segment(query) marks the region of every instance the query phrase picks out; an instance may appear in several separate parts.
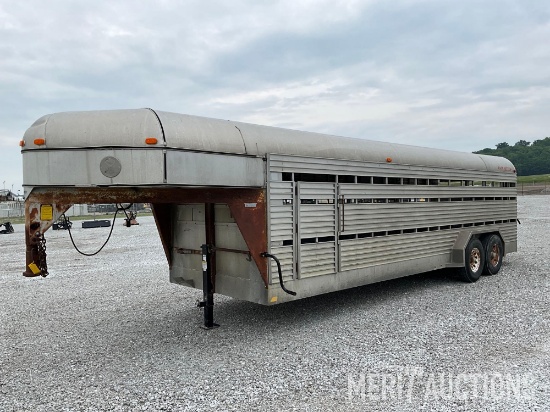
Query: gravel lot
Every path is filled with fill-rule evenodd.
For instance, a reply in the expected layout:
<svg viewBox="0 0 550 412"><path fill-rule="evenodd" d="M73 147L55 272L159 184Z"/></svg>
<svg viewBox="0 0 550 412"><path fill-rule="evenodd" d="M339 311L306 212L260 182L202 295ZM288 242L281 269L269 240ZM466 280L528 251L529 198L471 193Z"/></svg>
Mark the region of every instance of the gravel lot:
<svg viewBox="0 0 550 412"><path fill-rule="evenodd" d="M206 410L334 410L507 410L550 410L550 312L548 303L550 288L550 196L519 197L519 252L508 255L500 273L471 285L460 282L448 271L429 273L271 307L265 307L216 295L215 320L223 326L213 331L201 330L202 312L193 305L202 292L168 283L167 265L152 218L140 218L140 227L125 228L118 220L111 241L97 257L82 257L73 250L66 231L47 231L50 277L29 279L21 277L24 263L23 225L14 225L16 233L0 237L0 411ZM77 221L74 232L75 240L86 252L98 247L109 233L107 228L81 230Z"/></svg>

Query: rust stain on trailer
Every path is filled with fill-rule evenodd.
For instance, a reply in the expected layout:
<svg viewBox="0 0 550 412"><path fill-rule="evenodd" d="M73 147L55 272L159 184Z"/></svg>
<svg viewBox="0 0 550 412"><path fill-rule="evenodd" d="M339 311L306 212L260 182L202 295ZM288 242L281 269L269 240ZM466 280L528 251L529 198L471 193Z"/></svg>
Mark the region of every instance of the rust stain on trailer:
<svg viewBox="0 0 550 412"><path fill-rule="evenodd" d="M32 270L30 266L36 262L39 257L38 245L42 236L52 225L72 204L72 202L58 201L53 194L46 196L33 192L28 197L25 202L25 228L26 250L26 265L23 275L27 277L32 277L39 276L41 273ZM48 213L44 214L41 212L48 208ZM43 198L49 196L49 200ZM45 220L40 220L45 217Z"/></svg>
<svg viewBox="0 0 550 412"><path fill-rule="evenodd" d="M259 190L256 197L253 202L244 198L236 199L228 204L232 214L239 228L248 247L252 257L258 268L266 286L268 285L268 279L267 260L260 255L267 250L267 219L265 199L265 191ZM256 207L250 207L250 203L255 203Z"/></svg>

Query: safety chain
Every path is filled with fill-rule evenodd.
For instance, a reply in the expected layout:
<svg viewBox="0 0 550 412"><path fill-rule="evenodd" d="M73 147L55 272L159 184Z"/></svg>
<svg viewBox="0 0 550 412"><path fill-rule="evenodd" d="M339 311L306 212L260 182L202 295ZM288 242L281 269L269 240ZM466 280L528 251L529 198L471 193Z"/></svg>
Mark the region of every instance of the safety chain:
<svg viewBox="0 0 550 412"><path fill-rule="evenodd" d="M47 263L46 256L47 258L46 249L46 240L43 234L37 234L38 241L37 245L38 253L37 261L38 259L37 265L40 270L40 275L45 278L48 274Z"/></svg>

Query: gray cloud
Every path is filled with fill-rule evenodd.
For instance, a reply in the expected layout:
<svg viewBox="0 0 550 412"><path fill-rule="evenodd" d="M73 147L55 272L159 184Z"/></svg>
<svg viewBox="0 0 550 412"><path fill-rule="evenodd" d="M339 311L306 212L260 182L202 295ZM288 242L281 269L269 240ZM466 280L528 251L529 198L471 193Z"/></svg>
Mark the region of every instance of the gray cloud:
<svg viewBox="0 0 550 412"><path fill-rule="evenodd" d="M550 6L541 1L383 1L253 2L244 0L232 2L169 1L153 2L75 2L59 0L45 3L34 0L0 7L0 91L4 101L0 125L1 179L20 187L22 179L17 143L29 124L44 114L58 111L144 107L350 136L469 151L490 147L501 141L532 140L549 136L546 119L550 103L550 49L546 46L550 33Z"/></svg>

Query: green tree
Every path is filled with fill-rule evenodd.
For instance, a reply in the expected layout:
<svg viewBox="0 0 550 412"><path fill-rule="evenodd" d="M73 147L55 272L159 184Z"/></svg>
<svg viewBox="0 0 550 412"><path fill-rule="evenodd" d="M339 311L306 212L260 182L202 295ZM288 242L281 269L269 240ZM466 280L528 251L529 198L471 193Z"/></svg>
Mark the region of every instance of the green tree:
<svg viewBox="0 0 550 412"><path fill-rule="evenodd" d="M535 140L532 145L535 146L541 147L544 146L550 146L550 137L547 137L544 139Z"/></svg>

